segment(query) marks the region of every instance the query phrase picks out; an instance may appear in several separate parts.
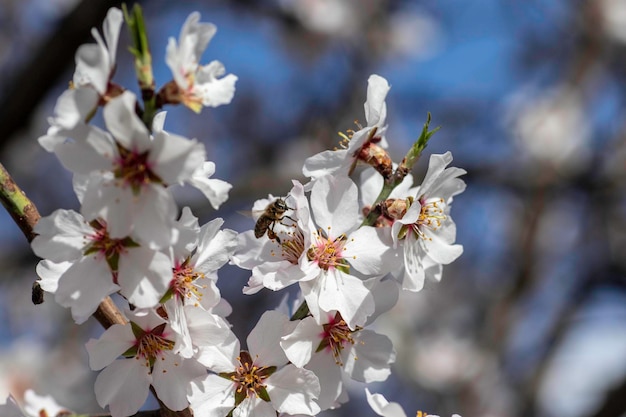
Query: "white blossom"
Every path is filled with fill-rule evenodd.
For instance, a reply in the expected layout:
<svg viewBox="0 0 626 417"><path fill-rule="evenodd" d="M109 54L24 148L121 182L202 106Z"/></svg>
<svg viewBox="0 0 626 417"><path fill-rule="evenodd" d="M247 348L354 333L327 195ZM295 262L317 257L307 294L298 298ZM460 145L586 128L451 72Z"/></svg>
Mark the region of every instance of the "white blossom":
<svg viewBox="0 0 626 417"><path fill-rule="evenodd" d="M297 366L305 366L316 374L320 381L321 391L318 403L322 409L330 408L336 405L343 390L343 375L358 381L367 383L386 380L390 373L389 365L395 360L395 354L391 341L385 336L366 329L351 330L339 314L327 314L321 325L317 324L311 316L300 321L295 330L282 338L281 345L290 361Z"/></svg>
<svg viewBox="0 0 626 417"><path fill-rule="evenodd" d="M111 100L104 110L104 119L109 132L90 126L79 126L73 130L40 139L53 149L65 167L75 173L86 177L81 213L89 220L99 218L106 221L111 236L115 238L126 236L133 232L144 243L155 249L165 248L177 240L174 225L176 205L167 186L188 181L204 162L205 153L204 146L196 141L157 130L152 137L135 112L135 97L128 91L120 96ZM67 142L62 135L70 136L73 140Z"/></svg>
<svg viewBox="0 0 626 417"><path fill-rule="evenodd" d="M294 329L295 323L289 322L287 317L277 312L266 311L246 340L250 351L239 351L239 342L235 339L231 346L230 355L222 357L211 369L220 375L214 374L199 378L192 383L189 401L195 415L209 417L223 417L232 410L233 416L243 417L254 416L275 416L276 412L291 414L315 415L321 410L315 401L320 391L319 383L314 373L291 365L279 345L280 337Z"/></svg>
<svg viewBox="0 0 626 417"><path fill-rule="evenodd" d="M176 335L166 321L150 310L143 310L129 314L131 322L124 325L115 323L98 339L91 339L87 344L90 367L94 370L102 370L95 381L95 392L97 401L102 407L109 406L112 417L125 417L136 413L145 401L152 385L159 399L171 410L178 411L188 407L186 394L190 381L206 373L205 367L193 359L185 359L173 353L176 340Z"/></svg>
<svg viewBox="0 0 626 417"><path fill-rule="evenodd" d="M367 99L364 106L367 125L354 132L350 131L348 136L344 138L348 144L343 144L342 149L327 150L307 158L303 168L303 174L310 178L312 182L325 175L346 175L351 172L358 160L360 153L368 146L375 144L384 148L387 144L385 137L387 112L385 99L390 87L388 83L383 77L374 74L370 76L368 80ZM311 188L307 184L307 189Z"/></svg>
<svg viewBox="0 0 626 417"><path fill-rule="evenodd" d="M200 112L202 106L215 107L230 103L234 95L237 77L231 73L223 77L225 69L222 63L218 61L213 61L203 66L199 64L200 58L217 30L214 24L200 22L200 15L197 11L188 16L182 28L177 42L174 38L170 38L167 46L166 61L172 72L182 102L188 107L196 112Z"/></svg>
<svg viewBox="0 0 626 417"><path fill-rule="evenodd" d="M395 402L390 402L381 394L376 393L372 394L366 387L365 389L366 395L368 403L374 412L383 417L407 417L407 415L400 405ZM415 417L440 417L436 415L424 413L418 410ZM457 414L453 414L452 417L462 417Z"/></svg>
<svg viewBox="0 0 626 417"><path fill-rule="evenodd" d="M404 255L404 269L400 274L403 289L414 291L422 290L426 276L439 282L442 274L442 266L451 263L461 255L463 250L462 246L454 243L456 236L456 227L450 215L450 205L454 196L462 192L465 188L465 183L457 177L465 173L463 169L451 167L445 168L452 160L451 152L440 155L436 154L431 155L428 170L422 183L415 191L409 207L401 218L397 219L392 226L391 231L394 244L402 246Z"/></svg>
<svg viewBox="0 0 626 417"><path fill-rule="evenodd" d="M109 83L115 69L117 46L121 27L123 20L122 11L117 8L110 8L103 24L103 38L95 27L91 29L92 36L96 39L96 44L91 43L81 45L78 49L75 56L76 67L73 77L73 85L59 97L54 109L54 117L48 119L51 127L47 134L53 134L62 129L67 130L85 122L96 109L100 100L106 96L109 90Z"/></svg>

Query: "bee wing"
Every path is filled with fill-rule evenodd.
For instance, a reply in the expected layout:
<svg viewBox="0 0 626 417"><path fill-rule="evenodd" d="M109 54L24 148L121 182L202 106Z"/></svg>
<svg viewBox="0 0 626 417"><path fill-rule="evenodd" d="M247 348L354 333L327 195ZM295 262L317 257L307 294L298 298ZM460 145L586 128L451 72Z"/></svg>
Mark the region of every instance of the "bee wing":
<svg viewBox="0 0 626 417"><path fill-rule="evenodd" d="M239 210L236 212L247 217L252 218L255 220L259 220L257 219L266 211L264 210Z"/></svg>

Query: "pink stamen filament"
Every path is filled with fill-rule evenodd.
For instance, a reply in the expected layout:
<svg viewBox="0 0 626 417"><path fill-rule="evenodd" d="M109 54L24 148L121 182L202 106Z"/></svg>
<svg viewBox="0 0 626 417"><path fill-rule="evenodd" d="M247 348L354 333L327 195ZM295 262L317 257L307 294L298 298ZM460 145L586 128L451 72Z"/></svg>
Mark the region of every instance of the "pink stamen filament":
<svg viewBox="0 0 626 417"><path fill-rule="evenodd" d="M310 247L307 253L308 259L318 264L321 269L327 270L335 268L340 266L345 267L348 265L343 257L342 252L345 246L346 238L344 234L333 240L323 237L321 230L317 233L317 241L314 245Z"/></svg>

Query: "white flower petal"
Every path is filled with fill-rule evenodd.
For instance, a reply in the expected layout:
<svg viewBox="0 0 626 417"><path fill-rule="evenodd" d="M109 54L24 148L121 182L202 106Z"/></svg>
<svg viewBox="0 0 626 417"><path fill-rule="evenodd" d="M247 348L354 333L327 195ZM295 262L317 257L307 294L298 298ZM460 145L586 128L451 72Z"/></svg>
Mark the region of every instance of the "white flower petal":
<svg viewBox="0 0 626 417"><path fill-rule="evenodd" d="M64 413L74 414L64 407L60 406L52 396L41 396L37 394L31 389L27 389L24 393L24 410L28 416L60 416ZM8 415L4 413L0 413L4 417Z"/></svg>
<svg viewBox="0 0 626 417"><path fill-rule="evenodd" d="M205 195L214 209L218 209L228 198L228 193L232 186L232 185L225 181L210 178L215 171L215 165L213 162L205 161L203 165L198 169L188 181L193 186L199 190Z"/></svg>
<svg viewBox="0 0 626 417"><path fill-rule="evenodd" d="M110 364L129 349L135 345L136 339L129 324L114 324L105 331L99 339L91 339L87 342L86 346L89 356L89 365L92 370L99 370Z"/></svg>
<svg viewBox="0 0 626 417"><path fill-rule="evenodd" d="M405 272L402 284L402 289L410 291L419 291L423 288L425 279L424 270L422 263L422 257L420 248L420 244L416 238L410 233L405 239L404 246L404 258Z"/></svg>
<svg viewBox="0 0 626 417"><path fill-rule="evenodd" d="M38 282L43 290L50 293L55 293L58 288L58 284L60 277L74 264L70 262L55 263L47 260L42 260L37 264L36 269L37 274L40 279Z"/></svg>
<svg viewBox="0 0 626 417"><path fill-rule="evenodd" d="M70 307L73 318L78 325L85 322L96 310L100 302L107 296L120 289L112 280L111 273L107 264L104 259L98 259L94 254L79 260L70 267L60 279L57 290L55 294L55 301L65 307Z"/></svg>
<svg viewBox="0 0 626 417"><path fill-rule="evenodd" d="M311 302L317 302L322 310L326 312L337 311L341 313L342 317L350 328L353 329L357 326L362 326L366 321L368 316L374 312L374 303L373 298L369 290L360 279L337 270L326 272L316 285L320 287L319 294L319 300L311 300ZM309 297L306 303L310 305Z"/></svg>
<svg viewBox="0 0 626 417"><path fill-rule="evenodd" d="M35 226L33 230L37 235L31 243L32 249L39 257L49 259L55 262L70 261L81 257L86 245L90 243L87 237L92 235L96 232L85 220L80 214L72 210L58 209L48 216L41 218Z"/></svg>
<svg viewBox="0 0 626 417"><path fill-rule="evenodd" d="M216 271L228 262L237 247L237 233L231 230L219 230L223 223L223 219L217 218L203 225L201 229L197 251L194 260L196 267L206 273Z"/></svg>
<svg viewBox="0 0 626 417"><path fill-rule="evenodd" d="M188 399L195 416L210 417L223 417L235 406L235 386L231 380L212 374L205 376L191 382L191 387ZM234 368L229 369L232 372Z"/></svg>
<svg viewBox="0 0 626 417"><path fill-rule="evenodd" d="M91 88L77 87L65 91L58 98L54 108L54 118L50 120L50 124L62 129L70 130L79 124L85 123L87 116L95 110L98 104L99 96L97 91Z"/></svg>
<svg viewBox="0 0 626 417"><path fill-rule="evenodd" d="M121 359L116 361L101 371L96 379L95 386L95 392L98 403L103 407L109 404L109 409L113 417L120 417L134 415L144 403L148 395L151 378L144 361L132 359Z"/></svg>
<svg viewBox="0 0 626 417"><path fill-rule="evenodd" d="M268 391L272 404L277 411L293 415L297 414L314 415L318 414L321 410L315 400L319 397L320 391L320 387L318 378L312 371L305 369L297 368L293 365L289 364L276 372L270 376L267 381Z"/></svg>
<svg viewBox="0 0 626 417"><path fill-rule="evenodd" d="M279 345L282 336L292 332L297 323L289 321L288 317L279 312L270 310L265 312L247 338L247 346L252 356L256 358L254 363L258 363L263 366L282 365L287 363L288 359Z"/></svg>
<svg viewBox="0 0 626 417"><path fill-rule="evenodd" d="M199 68L197 73L196 82L193 91L196 96L200 97L204 106L209 107L216 107L228 104L232 101L235 93L235 87L238 77L232 74L228 74L222 78L217 78L223 71L223 65L217 61L214 61L208 65ZM217 73L215 70L216 65L222 70Z"/></svg>
<svg viewBox="0 0 626 417"><path fill-rule="evenodd" d="M390 403L386 400L384 396L380 394L371 394L369 390L365 388L368 403L373 410L379 415L385 417L407 417L405 412L399 404L394 402Z"/></svg>
<svg viewBox="0 0 626 417"><path fill-rule="evenodd" d="M140 153L142 153L151 148L151 140L144 124L135 113L136 98L132 92L126 90L121 95L110 100L104 108L103 115L106 126L118 143L128 150Z"/></svg>
<svg viewBox="0 0 626 417"><path fill-rule="evenodd" d="M177 230L175 227L175 218L177 210L176 204L169 190L158 185L148 186L143 188L139 196L131 197L126 192L124 198L133 198L130 202L133 206L131 207L132 213L127 212L118 214L133 218L134 224L134 233L139 241L145 243L153 249L160 249L169 246L178 239ZM125 208L122 204L119 211ZM114 216L112 212L109 217Z"/></svg>
<svg viewBox="0 0 626 417"><path fill-rule="evenodd" d="M364 274L369 275L383 275L392 270L395 265L400 261L400 254L398 250L394 250L388 228L379 228L367 226L363 226L350 235L342 253L345 258L355 269Z"/></svg>
<svg viewBox="0 0 626 417"><path fill-rule="evenodd" d="M367 100L364 107L367 123L367 125L372 127L377 126L381 127L384 125L386 117L386 105L385 100L390 87L386 79L378 75L374 74L368 78Z"/></svg>
<svg viewBox="0 0 626 417"><path fill-rule="evenodd" d="M463 246L459 244L451 245L444 240L436 233L426 228L424 231L426 238L423 242L426 252L426 254L436 262L445 265L449 264L458 258L463 252Z"/></svg>
<svg viewBox="0 0 626 417"><path fill-rule="evenodd" d="M111 69L113 69L116 59L116 55L118 42L121 26L123 22L123 15L120 9L113 7L109 9L109 10L103 24L103 32L109 54Z"/></svg>
<svg viewBox="0 0 626 417"><path fill-rule="evenodd" d="M79 86L90 85L102 96L106 93L110 74L109 67L109 59L102 47L97 44L83 44L78 49L75 55L76 68L74 76L74 83Z"/></svg>
<svg viewBox="0 0 626 417"><path fill-rule="evenodd" d="M193 379L206 375L206 368L193 359L184 359L170 352L164 352L163 357L155 362L153 373L153 380L152 385L155 389L158 398L171 410L178 411L182 410L188 406L188 401L186 397L188 387Z"/></svg>
<svg viewBox="0 0 626 417"><path fill-rule="evenodd" d="M344 371L353 379L362 382L370 383L376 381L385 381L391 372L389 364L395 361L395 354L392 343L387 336L382 335L366 329L360 331L355 335L356 343L347 346L342 355L344 362Z"/></svg>
<svg viewBox="0 0 626 417"><path fill-rule="evenodd" d="M347 150L327 150L310 157L306 159L302 171L304 176L315 179L335 173L343 163L347 156Z"/></svg>
<svg viewBox="0 0 626 417"><path fill-rule="evenodd" d="M350 178L344 177L325 176L318 179L313 186L311 193L311 207L315 223L324 230L324 232L335 237L347 232L354 228L358 225L358 193L357 188Z"/></svg>
<svg viewBox="0 0 626 417"><path fill-rule="evenodd" d="M314 354L311 360L307 366L307 368L315 373L319 380L320 388L320 393L317 402L323 411L330 408L339 406L339 399L343 392L342 367L336 364L334 356L328 352L320 352Z"/></svg>
<svg viewBox="0 0 626 417"><path fill-rule="evenodd" d="M205 159L205 149L203 144L196 141L188 139L178 135L157 132L154 136L152 147L149 154L149 162L153 168L153 172L168 185L177 184L181 184L185 181L189 180L194 172L202 165Z"/></svg>
<svg viewBox="0 0 626 417"><path fill-rule="evenodd" d="M198 347L198 352L196 356L197 360L211 370L217 373L224 372L232 372L238 364L237 358L240 354L240 343L236 336L231 332L229 332L225 340L221 343L217 345L203 345Z"/></svg>
<svg viewBox="0 0 626 417"><path fill-rule="evenodd" d="M282 337L280 345L291 363L298 367L304 367L310 360L313 354L321 341L320 334L320 325L318 325L313 317L308 317L300 321L300 322L292 333Z"/></svg>
<svg viewBox="0 0 626 417"><path fill-rule="evenodd" d="M139 308L149 308L157 305L169 287L169 283L172 277L172 267L170 259L167 255L142 247L137 247L133 248L129 248L125 254L119 257L119 266L118 281L121 288L121 292L128 300L132 304Z"/></svg>

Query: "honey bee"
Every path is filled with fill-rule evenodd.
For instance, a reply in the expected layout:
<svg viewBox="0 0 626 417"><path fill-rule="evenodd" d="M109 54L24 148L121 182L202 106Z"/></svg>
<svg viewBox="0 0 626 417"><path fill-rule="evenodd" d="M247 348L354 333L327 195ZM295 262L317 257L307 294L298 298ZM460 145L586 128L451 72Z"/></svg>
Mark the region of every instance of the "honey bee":
<svg viewBox="0 0 626 417"><path fill-rule="evenodd" d="M271 240L275 240L280 244L280 239L274 231L275 222L281 223L283 218L287 218L295 222L295 220L283 214L288 210L294 210L294 208L289 207L284 199L278 197L274 202L270 203L259 217L255 225L254 232L256 238L261 238L267 231L267 235Z"/></svg>

